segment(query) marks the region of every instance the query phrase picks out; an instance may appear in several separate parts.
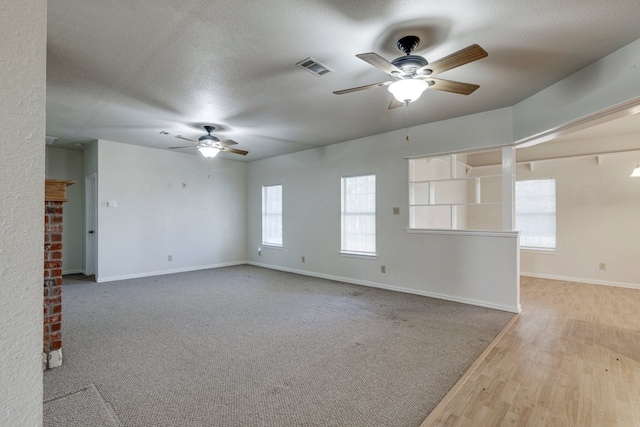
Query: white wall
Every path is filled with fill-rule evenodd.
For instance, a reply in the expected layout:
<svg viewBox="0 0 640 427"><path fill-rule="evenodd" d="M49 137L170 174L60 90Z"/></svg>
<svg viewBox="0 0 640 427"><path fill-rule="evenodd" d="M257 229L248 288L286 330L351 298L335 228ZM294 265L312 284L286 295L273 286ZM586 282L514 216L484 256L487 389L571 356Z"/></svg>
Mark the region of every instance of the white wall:
<svg viewBox="0 0 640 427"><path fill-rule="evenodd" d="M220 159L207 159L199 155L186 154L99 140L98 145L99 174L98 179L98 281L104 281L199 269L246 262L246 163ZM107 201L116 201L116 207L107 207ZM167 261L170 254L173 261Z"/></svg>
<svg viewBox="0 0 640 427"><path fill-rule="evenodd" d="M0 181L3 187L0 196L0 287L2 294L0 303L0 426L42 426L42 418L43 262L44 170L45 166L46 34L46 1L27 0L19 2L0 2L0 81L2 92L0 99L0 146L2 150L0 157Z"/></svg>
<svg viewBox="0 0 640 427"><path fill-rule="evenodd" d="M534 161L532 172L529 163L521 163L516 168L516 178L520 180L550 178L556 178L557 196L557 252L521 250L521 270L524 275L599 284L617 285L640 288L640 272L637 268L639 250L636 243L640 240L640 222L637 215L640 210L640 179L629 178L630 173L640 160L640 151L631 153L609 154L601 157L601 166L597 165L596 156ZM475 229L497 229L500 225L500 215L474 215L470 211L469 222ZM625 139L639 138L640 135L625 135L598 140L595 145L593 140L575 141L574 144L589 146L599 145L600 150L623 144ZM470 174L477 176L499 173L500 166L475 167ZM499 183L490 183L483 191L499 193L501 188ZM598 269L601 262L607 263L605 272Z"/></svg>
<svg viewBox="0 0 640 427"><path fill-rule="evenodd" d="M392 132L348 142L249 163L248 172L248 257L251 263L314 275L391 288L513 311L518 311L518 263L517 236L513 233L496 233L490 236L474 235L470 233L446 234L408 234L408 162L404 157L481 147L511 144L511 116L508 110L497 110L457 119L411 128L412 142L406 143L403 131ZM340 177L346 175L373 173L377 174L377 238L378 258L374 260L340 256ZM283 184L283 231L284 243L282 249L262 248L262 254L258 255L261 239L261 186L270 184ZM393 215L393 207L400 207L400 215ZM386 274L381 273L381 265L386 265ZM307 262L300 262L303 255Z"/></svg>
<svg viewBox="0 0 640 427"><path fill-rule="evenodd" d="M601 59L583 69L521 102L513 107L514 131L514 141L524 139L608 108L640 97L640 39Z"/></svg>
<svg viewBox="0 0 640 427"><path fill-rule="evenodd" d="M627 286L640 288L640 272L638 268L640 233L640 178L629 178L630 173L640 160L640 152L627 154L605 155L598 167L595 157L587 157L536 162L531 172L526 164L517 166L517 176L518 180L554 177L556 181L557 225L557 252L539 252L523 250L521 256L522 274L582 282ZM606 263L606 271L598 270L601 262Z"/></svg>
<svg viewBox="0 0 640 427"><path fill-rule="evenodd" d="M67 195L68 201L64 203L63 208L64 215L63 220L63 255L62 264L63 274L78 273L83 270L84 244L84 182L83 161L83 152L79 150L73 150L51 147L46 147L46 178L72 180L76 183L67 187Z"/></svg>

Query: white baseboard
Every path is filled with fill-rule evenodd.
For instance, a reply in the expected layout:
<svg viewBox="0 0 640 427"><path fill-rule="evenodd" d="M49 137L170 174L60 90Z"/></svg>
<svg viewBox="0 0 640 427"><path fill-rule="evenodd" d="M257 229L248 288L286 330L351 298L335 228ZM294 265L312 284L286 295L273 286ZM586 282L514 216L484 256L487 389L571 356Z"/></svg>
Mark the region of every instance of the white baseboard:
<svg viewBox="0 0 640 427"><path fill-rule="evenodd" d="M637 289L640 289L640 284L622 282L606 281L594 279L562 276L534 273L524 272L520 272L521 276L554 280L598 285L618 287Z"/></svg>
<svg viewBox="0 0 640 427"><path fill-rule="evenodd" d="M247 264L247 261L236 261L232 262L224 263L190 267L159 271L148 272L117 276L103 277L96 277L96 282L101 283L123 280L164 275L171 274L194 271L241 265Z"/></svg>
<svg viewBox="0 0 640 427"><path fill-rule="evenodd" d="M452 295L443 294L424 291L384 284L343 277L308 271L249 261L247 264L274 270L289 272L307 276L320 278L348 283L394 291L412 294L461 303L515 313L521 313L521 306L515 307L505 306L491 303L486 301L464 298Z"/></svg>
<svg viewBox="0 0 640 427"><path fill-rule="evenodd" d="M81 269L73 269L71 270L64 270L62 271L62 275L75 274L83 273L84 275L84 271Z"/></svg>
<svg viewBox="0 0 640 427"><path fill-rule="evenodd" d="M43 367L43 371L47 369L51 369L62 366L62 349L52 350L49 354L43 352L42 363Z"/></svg>

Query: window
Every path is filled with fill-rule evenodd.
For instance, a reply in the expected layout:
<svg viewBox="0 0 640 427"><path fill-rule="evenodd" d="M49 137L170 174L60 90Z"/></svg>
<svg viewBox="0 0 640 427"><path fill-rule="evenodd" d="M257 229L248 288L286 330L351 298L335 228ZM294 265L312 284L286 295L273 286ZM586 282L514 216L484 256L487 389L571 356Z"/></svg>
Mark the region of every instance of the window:
<svg viewBox="0 0 640 427"><path fill-rule="evenodd" d="M262 244L274 246L282 246L283 242L282 223L282 185L262 186Z"/></svg>
<svg viewBox="0 0 640 427"><path fill-rule="evenodd" d="M556 249L556 184L554 178L533 180L517 181L515 187L515 196L516 229L522 232L520 241L521 247L540 249Z"/></svg>
<svg viewBox="0 0 640 427"><path fill-rule="evenodd" d="M371 255L376 255L376 176L372 175L343 177L341 181L341 252L354 254Z"/></svg>

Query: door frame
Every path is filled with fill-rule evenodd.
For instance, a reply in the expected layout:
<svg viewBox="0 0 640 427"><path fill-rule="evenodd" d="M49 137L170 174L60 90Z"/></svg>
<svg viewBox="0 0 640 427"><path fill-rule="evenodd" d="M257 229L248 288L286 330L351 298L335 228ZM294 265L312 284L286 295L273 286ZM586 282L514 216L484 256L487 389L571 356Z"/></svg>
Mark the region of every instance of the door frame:
<svg viewBox="0 0 640 427"><path fill-rule="evenodd" d="M97 280L98 274L98 264L97 260L98 252L98 247L97 243L98 235L98 217L97 212L98 208L97 199L97 173L93 173L85 177L85 204L84 251L84 269L83 274L88 276L93 275Z"/></svg>

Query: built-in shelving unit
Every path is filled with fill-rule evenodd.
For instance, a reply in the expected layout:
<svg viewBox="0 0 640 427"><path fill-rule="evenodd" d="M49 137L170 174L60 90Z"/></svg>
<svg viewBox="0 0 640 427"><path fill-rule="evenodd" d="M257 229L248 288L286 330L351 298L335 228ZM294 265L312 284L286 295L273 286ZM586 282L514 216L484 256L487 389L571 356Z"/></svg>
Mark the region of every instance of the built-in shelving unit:
<svg viewBox="0 0 640 427"><path fill-rule="evenodd" d="M472 213L474 217L480 217L484 215L500 215L502 204L502 195L501 190L502 174L490 174L475 176L469 176L473 168L462 161L459 155L451 154L450 155L417 159L410 159L409 194L410 228L419 229L469 229L468 218Z"/></svg>

